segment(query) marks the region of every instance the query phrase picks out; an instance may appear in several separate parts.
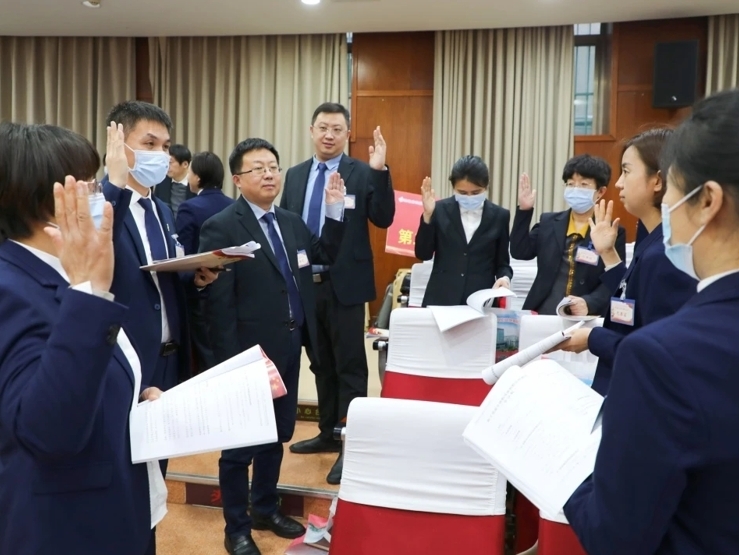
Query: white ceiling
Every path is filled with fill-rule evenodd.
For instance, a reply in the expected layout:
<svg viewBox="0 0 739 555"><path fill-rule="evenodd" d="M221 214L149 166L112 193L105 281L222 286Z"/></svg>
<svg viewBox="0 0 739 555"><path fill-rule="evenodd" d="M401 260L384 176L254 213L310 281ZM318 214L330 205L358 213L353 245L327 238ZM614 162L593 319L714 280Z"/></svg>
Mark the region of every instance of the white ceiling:
<svg viewBox="0 0 739 555"><path fill-rule="evenodd" d="M733 0L322 0L319 5L309 6L295 0L102 0L99 10L83 7L80 0L0 0L0 35L57 36L182 36L292 34L431 30L448 29L497 28L653 19L711 15L739 12L739 1Z"/></svg>

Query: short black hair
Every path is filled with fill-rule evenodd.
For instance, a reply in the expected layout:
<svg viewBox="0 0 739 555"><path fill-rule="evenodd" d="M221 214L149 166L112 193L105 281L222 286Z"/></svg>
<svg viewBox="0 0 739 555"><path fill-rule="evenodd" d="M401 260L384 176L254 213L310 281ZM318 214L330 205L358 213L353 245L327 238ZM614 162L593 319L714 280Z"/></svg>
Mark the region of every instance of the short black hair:
<svg viewBox="0 0 739 555"><path fill-rule="evenodd" d="M224 177L224 168L221 160L214 152L201 152L194 156L189 170L200 178L199 189L222 189Z"/></svg>
<svg viewBox="0 0 739 555"><path fill-rule="evenodd" d="M661 165L663 175L672 175L685 195L709 181L714 181L721 185L725 192L731 194L739 207L739 89L732 89L717 93L702 100L695 104L691 114L677 129L672 135L663 151ZM698 194L687 201L693 203L699 200Z"/></svg>
<svg viewBox="0 0 739 555"><path fill-rule="evenodd" d="M280 160L278 152L274 146L266 140L258 138L248 138L237 144L229 157L229 167L232 175L235 175L242 170L243 156L249 152L257 150L268 150L274 154L278 165Z"/></svg>
<svg viewBox="0 0 739 555"><path fill-rule="evenodd" d="M32 125L4 122L0 124L0 241L7 239L23 239L31 236L33 225L48 221L54 214L53 185L57 182L64 184L65 177L70 175L79 180L93 179L100 167L100 157L91 143L82 135L65 128L49 125Z"/></svg>
<svg viewBox="0 0 739 555"><path fill-rule="evenodd" d="M172 144L169 149L169 155L175 158L178 163L182 164L187 161L188 163L192 161L192 155L189 149L185 146L181 144Z"/></svg>
<svg viewBox="0 0 739 555"><path fill-rule="evenodd" d="M573 177L576 173L583 177L595 180L598 189L602 187L607 187L611 179L612 170L607 161L602 158L585 154L574 156L574 157L567 161L563 170L562 179L565 183Z"/></svg>
<svg viewBox="0 0 739 555"><path fill-rule="evenodd" d="M318 116L323 113L332 114L342 114L344 117L349 130L351 127L351 120L349 110L341 104L332 102L326 102L317 107L312 116L311 125L315 124L315 122Z"/></svg>
<svg viewBox="0 0 739 555"><path fill-rule="evenodd" d="M111 109L106 120L106 125L110 125L112 120L123 125L124 133L127 134L135 128L139 121L151 121L160 123L166 127L168 133L172 134L173 125L170 116L161 108L153 104L141 101L125 101L118 104Z"/></svg>
<svg viewBox="0 0 739 555"><path fill-rule="evenodd" d="M480 187L487 188L489 184L489 169L482 159L478 156L470 155L466 155L456 161L451 171L449 178L450 183L454 186L458 182L462 180L466 180L471 183Z"/></svg>

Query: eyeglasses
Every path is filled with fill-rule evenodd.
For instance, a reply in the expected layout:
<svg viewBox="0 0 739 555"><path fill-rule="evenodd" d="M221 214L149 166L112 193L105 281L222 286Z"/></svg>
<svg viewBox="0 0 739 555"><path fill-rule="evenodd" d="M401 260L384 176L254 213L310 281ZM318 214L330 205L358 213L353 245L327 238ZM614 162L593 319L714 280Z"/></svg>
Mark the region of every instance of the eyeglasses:
<svg viewBox="0 0 739 555"><path fill-rule="evenodd" d="M90 181L83 181L88 187L88 193L92 195L93 194L103 193L103 187L101 183L99 183L97 179L93 179Z"/></svg>
<svg viewBox="0 0 739 555"><path fill-rule="evenodd" d="M255 167L250 170L237 173L236 175L243 175L247 174L252 173L257 176L262 176L268 171L274 175L279 175L282 169L278 166L270 166L268 167Z"/></svg>
<svg viewBox="0 0 739 555"><path fill-rule="evenodd" d="M330 130L333 134L331 135L340 136L348 130L342 127L335 127L331 128L324 126L320 126L316 128L317 132L322 135L326 135Z"/></svg>

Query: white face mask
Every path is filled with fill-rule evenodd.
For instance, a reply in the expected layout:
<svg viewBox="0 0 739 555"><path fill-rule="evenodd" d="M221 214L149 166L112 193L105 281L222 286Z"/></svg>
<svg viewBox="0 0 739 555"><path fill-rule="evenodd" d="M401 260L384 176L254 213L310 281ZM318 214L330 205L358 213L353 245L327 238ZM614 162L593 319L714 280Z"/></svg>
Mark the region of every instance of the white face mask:
<svg viewBox="0 0 739 555"><path fill-rule="evenodd" d="M170 157L166 152L160 151L134 150L126 144L125 146L134 153L135 157L134 167L129 169L130 173L138 183L145 187L152 187L162 182L166 176L169 168Z"/></svg>
<svg viewBox="0 0 739 555"><path fill-rule="evenodd" d="M100 229L106 200L102 192L99 192L88 195L89 202L90 214L96 229Z"/></svg>
<svg viewBox="0 0 739 555"><path fill-rule="evenodd" d="M454 196L457 202L462 209L469 210L476 210L482 206L486 198L485 194L481 193L470 195L463 195L455 192Z"/></svg>
<svg viewBox="0 0 739 555"><path fill-rule="evenodd" d="M671 207L662 202L661 206L662 218L663 241L665 248L665 255L677 269L696 279L699 279L694 268L693 251L692 244L703 231L706 226L704 225L699 228L687 244L671 244L671 227L670 214L681 205L701 190L702 186L696 188L681 199Z"/></svg>

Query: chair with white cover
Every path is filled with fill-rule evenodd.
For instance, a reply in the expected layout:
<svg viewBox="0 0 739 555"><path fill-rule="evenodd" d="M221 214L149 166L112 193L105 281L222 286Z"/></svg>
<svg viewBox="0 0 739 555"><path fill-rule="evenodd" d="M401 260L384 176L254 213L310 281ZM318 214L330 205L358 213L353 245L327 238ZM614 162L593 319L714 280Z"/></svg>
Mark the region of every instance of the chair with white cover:
<svg viewBox="0 0 739 555"><path fill-rule="evenodd" d="M522 494L516 494L513 511L516 516L516 551L529 548L538 538L539 544L538 555L585 555L574 533L562 514L552 517L540 512ZM526 315L521 318L519 349L524 349L553 334L572 326L575 322L556 316ZM558 351L541 357L554 360L588 385L592 385L598 358L588 351L578 354ZM586 323L588 327L602 326L604 319L598 318Z"/></svg>
<svg viewBox="0 0 739 555"><path fill-rule="evenodd" d="M395 310L391 313L389 334L390 339L382 389L382 397L431 401L479 406L491 389L482 379L482 371L495 363L497 335L497 318L493 313L445 331L440 331L430 308L404 308Z"/></svg>
<svg viewBox="0 0 739 555"><path fill-rule="evenodd" d="M538 533L539 537L539 543L537 555L587 555L574 532L562 512L557 515L550 515L546 514L542 511L540 514L539 529Z"/></svg>
<svg viewBox="0 0 739 555"><path fill-rule="evenodd" d="M351 402L346 428L343 472L331 541L330 555L426 555L430 553L463 553L469 555L502 555L504 549L506 481L495 468L464 442L462 435L476 408L462 405L396 399L360 398Z"/></svg>

